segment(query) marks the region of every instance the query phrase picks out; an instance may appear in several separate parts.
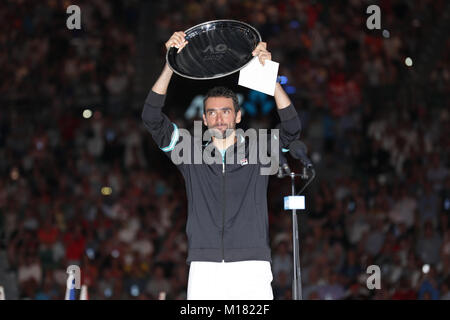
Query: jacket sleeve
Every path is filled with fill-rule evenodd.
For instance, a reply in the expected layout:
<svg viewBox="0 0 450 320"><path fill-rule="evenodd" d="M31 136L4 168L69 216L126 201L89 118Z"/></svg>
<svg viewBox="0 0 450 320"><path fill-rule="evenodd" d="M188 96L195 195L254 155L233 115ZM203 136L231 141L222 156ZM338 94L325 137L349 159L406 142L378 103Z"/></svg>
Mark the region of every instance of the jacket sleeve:
<svg viewBox="0 0 450 320"><path fill-rule="evenodd" d="M301 123L296 110L292 103L291 105L283 109L277 109L281 121L280 124L280 133L279 131L280 138L280 146L283 148L289 148L289 144L300 137L301 129Z"/></svg>
<svg viewBox="0 0 450 320"><path fill-rule="evenodd" d="M268 151L270 152L271 161L266 164L262 164L262 167L270 167L270 171L266 171L265 175L269 172L269 174L275 174L279 164L281 153L279 153L288 151L282 149L289 149L290 143L299 138L301 130L301 123L296 111L296 110L292 104L287 107L282 109L277 109L278 114L280 118L281 122L274 127L278 130L278 134L272 132L267 138ZM273 141L275 143L276 140L276 144L272 144Z"/></svg>
<svg viewBox="0 0 450 320"><path fill-rule="evenodd" d="M146 99L142 113L142 119L145 127L151 134L153 139L160 149L170 158L172 150L179 141L180 135L179 130L176 124L170 121L168 117L162 112L166 96L150 91ZM182 165L178 165L179 169Z"/></svg>

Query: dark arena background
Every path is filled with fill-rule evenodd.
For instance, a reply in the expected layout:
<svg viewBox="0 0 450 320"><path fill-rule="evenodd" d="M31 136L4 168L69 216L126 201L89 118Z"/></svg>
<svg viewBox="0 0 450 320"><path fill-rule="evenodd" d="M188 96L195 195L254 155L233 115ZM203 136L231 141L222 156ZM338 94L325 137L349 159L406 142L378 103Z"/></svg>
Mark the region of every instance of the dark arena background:
<svg viewBox="0 0 450 320"><path fill-rule="evenodd" d="M78 265L90 299L185 300L188 275L186 229L187 206L183 176L156 145L142 123L141 114L146 95L165 65L165 43L173 33L209 20L230 19L246 22L259 31L275 61L280 63L279 75L302 120L302 137L318 175L306 191L307 210L299 213L300 243L303 296L304 300L450 299L450 179L449 162L450 128L449 100L450 78L449 58L450 2L442 0L357 0L343 1L263 0L115 1L3 0L0 5L0 280L5 299L65 300L68 265ZM272 97L237 85L238 73L211 81L190 80L174 74L164 110L179 127L191 129L202 105L201 96L211 87L218 84L229 86L242 96L243 128L272 128L279 121ZM283 197L290 194L290 180L270 177L268 197L274 296L276 300L292 300L292 229L290 212L283 209ZM74 4L81 9L81 29L69 29L67 8ZM379 266L381 283L380 289L367 287L368 266ZM379 7L381 28L369 29L367 8L373 4ZM290 167L300 171L300 163L289 158Z"/></svg>

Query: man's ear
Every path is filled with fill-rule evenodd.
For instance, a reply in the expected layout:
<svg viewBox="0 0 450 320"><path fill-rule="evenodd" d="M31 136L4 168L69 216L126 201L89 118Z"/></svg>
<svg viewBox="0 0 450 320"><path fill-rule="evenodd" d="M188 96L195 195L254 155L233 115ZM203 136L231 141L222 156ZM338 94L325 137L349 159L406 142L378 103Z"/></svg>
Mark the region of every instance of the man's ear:
<svg viewBox="0 0 450 320"><path fill-rule="evenodd" d="M205 114L203 112L202 118L203 116L203 121L205 126L207 126L207 123Z"/></svg>
<svg viewBox="0 0 450 320"><path fill-rule="evenodd" d="M239 110L236 115L236 121L234 122L239 123L241 122L241 111Z"/></svg>

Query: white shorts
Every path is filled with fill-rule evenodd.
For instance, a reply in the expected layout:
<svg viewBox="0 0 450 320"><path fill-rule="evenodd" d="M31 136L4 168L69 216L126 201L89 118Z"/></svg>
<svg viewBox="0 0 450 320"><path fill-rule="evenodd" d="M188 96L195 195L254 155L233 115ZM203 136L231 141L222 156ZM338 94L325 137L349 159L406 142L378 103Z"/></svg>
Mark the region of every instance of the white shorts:
<svg viewBox="0 0 450 320"><path fill-rule="evenodd" d="M271 284L273 277L270 262L266 261L250 261L228 262L203 262L195 261L190 263L187 293L187 300L273 300L273 294Z"/></svg>

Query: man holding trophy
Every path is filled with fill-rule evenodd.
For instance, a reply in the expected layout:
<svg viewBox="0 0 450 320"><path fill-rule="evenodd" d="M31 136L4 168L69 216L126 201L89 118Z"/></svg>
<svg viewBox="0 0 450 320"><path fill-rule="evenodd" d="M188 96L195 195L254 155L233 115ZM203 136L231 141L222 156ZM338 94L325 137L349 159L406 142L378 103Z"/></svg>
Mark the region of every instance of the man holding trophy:
<svg viewBox="0 0 450 320"><path fill-rule="evenodd" d="M237 154L236 150L243 144L248 149L252 147L246 139L236 133L236 125L242 120L236 93L224 87L211 88L204 99L203 122L211 132L212 138L205 143L192 143L192 149L210 147L222 159L221 163L176 163L185 180L188 203L188 215L186 229L188 241L188 253L187 262L190 266L187 293L188 300L236 300L240 299L257 300L273 300L272 286L271 253L269 242L267 199L268 176L260 173L261 163L248 163L248 154L237 158L234 164L226 162L225 157L229 153ZM179 130L162 111L168 86L174 72L170 64L166 63L159 77L154 84L146 99L142 115L143 122L157 144L169 157L179 141ZM276 82L274 94L278 114L281 121L279 135L280 147L285 147L300 136L301 125L296 110L280 84ZM174 33L165 44L167 50L174 50L176 55L180 55L194 42L187 38L187 32L180 31ZM249 59L257 57L262 65L271 60L271 54L267 49L266 43L259 41L249 55Z"/></svg>

